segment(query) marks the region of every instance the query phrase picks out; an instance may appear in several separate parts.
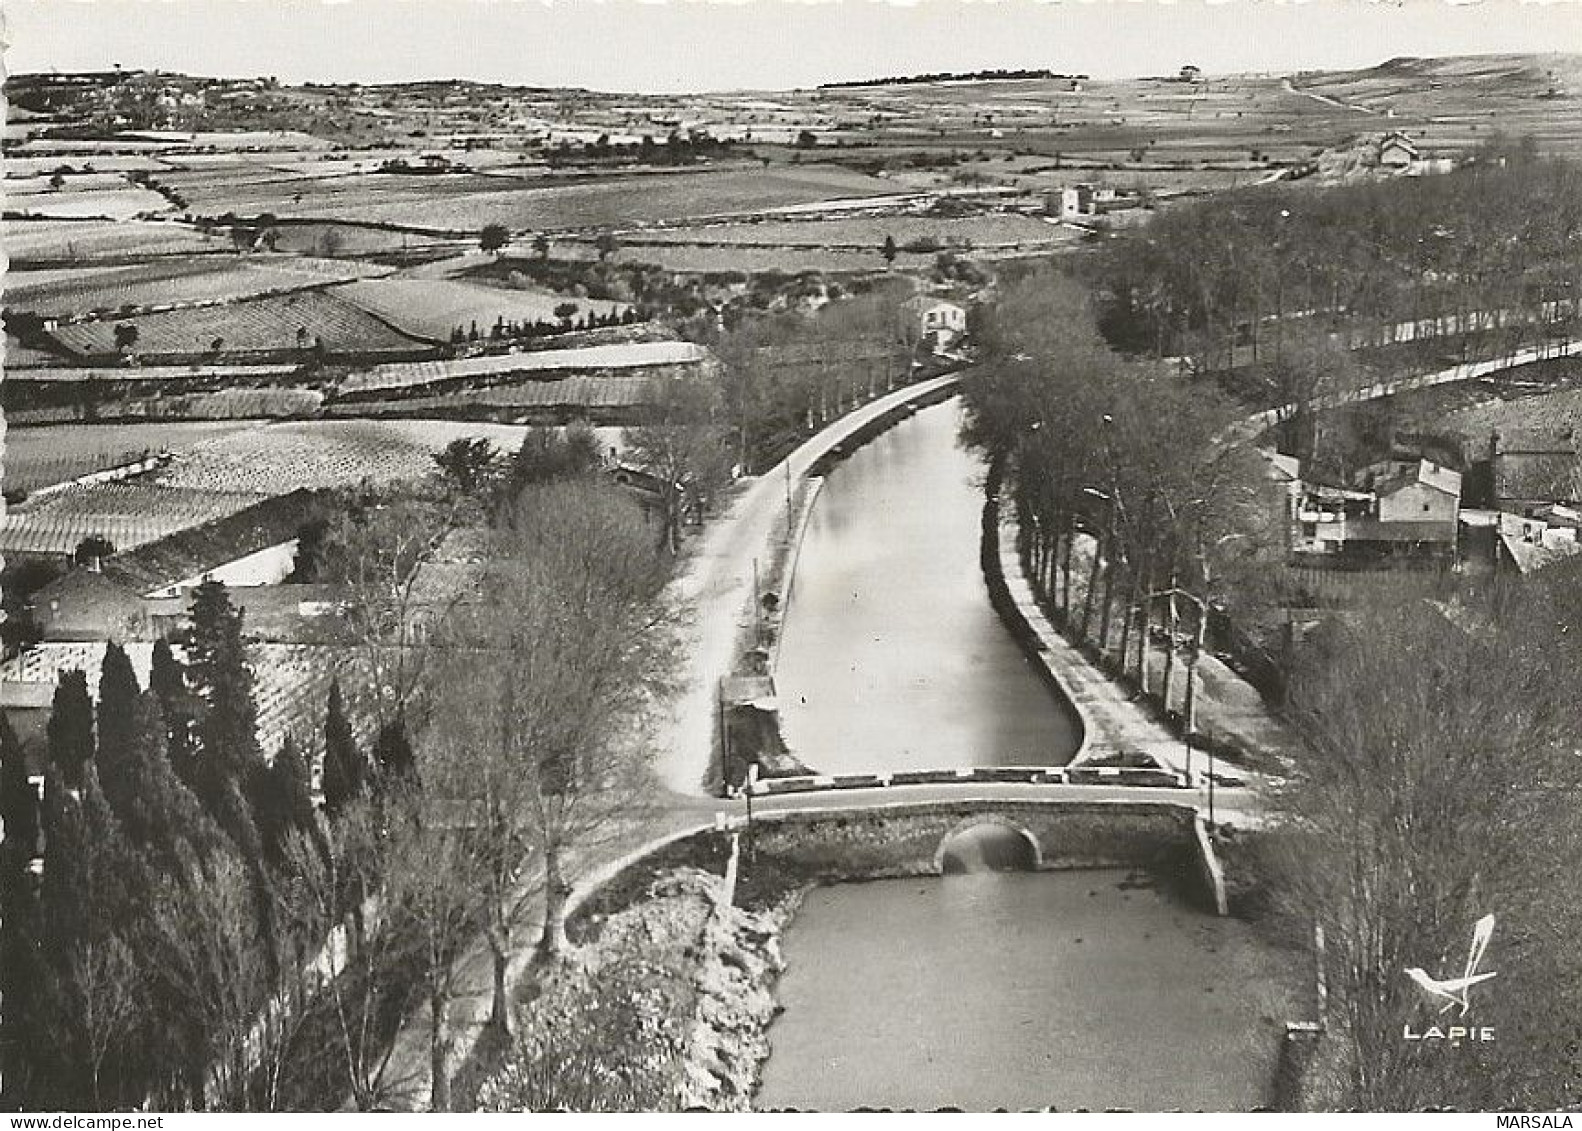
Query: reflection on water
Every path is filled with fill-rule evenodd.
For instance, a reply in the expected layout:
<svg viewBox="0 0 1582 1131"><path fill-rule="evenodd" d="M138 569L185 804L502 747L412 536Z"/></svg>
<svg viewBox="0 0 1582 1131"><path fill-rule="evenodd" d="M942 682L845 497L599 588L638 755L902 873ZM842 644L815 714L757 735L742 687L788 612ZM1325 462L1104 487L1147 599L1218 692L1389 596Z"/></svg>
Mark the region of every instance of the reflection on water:
<svg viewBox="0 0 1582 1131"><path fill-rule="evenodd" d="M1285 968L1253 940L1245 923L1206 916L1118 870L1031 873L999 872L833 886L812 891L785 938L786 969L776 994L786 1010L775 1023L757 1107L841 1111L863 1106L924 1109L952 1106L973 1110L1012 1108L1248 1109L1265 1101L1286 1008Z"/></svg>
<svg viewBox="0 0 1582 1131"><path fill-rule="evenodd" d="M1077 731L1070 709L1042 683L990 605L979 564L983 464L956 443L962 412L954 400L922 411L863 447L830 474L816 505L801 549L776 677L787 741L802 760L821 772L834 773L1003 764L1060 764L1070 759Z"/></svg>

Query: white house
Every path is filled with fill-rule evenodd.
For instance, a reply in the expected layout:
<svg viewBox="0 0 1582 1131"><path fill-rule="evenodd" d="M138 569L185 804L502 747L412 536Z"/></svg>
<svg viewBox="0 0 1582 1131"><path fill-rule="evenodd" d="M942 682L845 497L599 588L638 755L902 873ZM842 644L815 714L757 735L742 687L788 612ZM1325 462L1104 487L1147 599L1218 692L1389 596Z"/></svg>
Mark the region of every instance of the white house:
<svg viewBox="0 0 1582 1131"><path fill-rule="evenodd" d="M1119 196L1114 188L1087 183L1080 183L1062 189L1061 200L1061 217L1068 220L1100 214L1116 204Z"/></svg>
<svg viewBox="0 0 1582 1131"><path fill-rule="evenodd" d="M922 340L932 343L936 349L950 344L966 332L967 320L966 310L958 304L932 296L920 295L908 301L904 308L915 324Z"/></svg>
<svg viewBox="0 0 1582 1131"><path fill-rule="evenodd" d="M1458 514L1461 489L1461 474L1427 460L1419 460L1417 466L1377 487L1379 520L1384 523L1401 522L1446 524L1453 539Z"/></svg>

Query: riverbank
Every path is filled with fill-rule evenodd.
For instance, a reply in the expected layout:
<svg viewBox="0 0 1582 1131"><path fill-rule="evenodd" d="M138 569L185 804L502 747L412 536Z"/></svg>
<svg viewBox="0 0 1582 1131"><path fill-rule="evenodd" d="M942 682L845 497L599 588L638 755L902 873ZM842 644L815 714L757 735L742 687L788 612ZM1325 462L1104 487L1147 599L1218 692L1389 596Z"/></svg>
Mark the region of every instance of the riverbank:
<svg viewBox="0 0 1582 1131"><path fill-rule="evenodd" d="M545 975L541 992L519 1009L517 1037L503 1067L479 1088L477 1108L484 1111L539 1111L563 1108L582 1111L685 1110L747 1112L768 1050L766 1034L776 1009L771 989L784 966L778 941L800 898L794 892L761 909L741 908L724 901L720 875L684 864L652 874L632 904L587 917L579 923L579 947Z"/></svg>

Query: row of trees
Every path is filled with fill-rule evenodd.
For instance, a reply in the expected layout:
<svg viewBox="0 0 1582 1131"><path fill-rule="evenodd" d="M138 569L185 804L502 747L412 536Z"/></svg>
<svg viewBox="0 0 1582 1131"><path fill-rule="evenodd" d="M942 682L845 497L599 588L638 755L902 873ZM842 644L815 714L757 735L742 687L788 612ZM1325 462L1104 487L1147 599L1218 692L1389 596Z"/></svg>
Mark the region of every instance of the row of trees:
<svg viewBox="0 0 1582 1131"><path fill-rule="evenodd" d="M1582 258L1582 169L1570 162L1537 159L1530 150L1508 146L1450 174L1326 187L1270 186L1229 193L1160 213L1148 226L1120 236L1109 245L1101 281L1112 298L1105 327L1115 340L1165 356L1187 357L1197 369L1213 371L1278 358L1293 327L1313 325L1339 333L1345 346L1386 345L1401 339L1401 324L1419 324L1413 335L1451 340L1467 356L1475 349L1490 357L1533 344L1574 321L1577 281Z"/></svg>
<svg viewBox="0 0 1582 1131"><path fill-rule="evenodd" d="M590 310L585 316L578 318L579 305L573 301L557 304L554 313L557 321L539 319L531 322L499 319L486 331L481 332L475 320L466 327L458 325L450 332L449 343L455 345L479 341L528 340L575 331L629 325L643 320L643 315L635 308L604 313Z"/></svg>
<svg viewBox="0 0 1582 1131"><path fill-rule="evenodd" d="M307 761L292 741L268 760L261 749L240 617L217 584L199 589L181 654L157 644L149 691L140 689L122 649L108 647L96 703L82 673L65 673L50 719L43 806L37 805L17 743L2 736L6 1088L16 1107L294 1107L381 1102L392 1032L416 1005L429 1018L435 1106L448 1105L450 1018L457 954L481 937L495 960L495 1021L510 1025L505 973L525 915L543 909L542 951L559 953L568 875L603 832L640 818L645 761L629 720L651 694L665 638L658 595L669 564L638 505L601 475L592 434L534 435L512 461L475 448L447 453L444 493L409 499L353 491L331 524L305 539L307 573L351 592L353 695L331 684L323 732L322 809L314 804ZM457 533L482 560L468 581L436 588L427 570ZM354 713L375 737L369 750L357 740ZM42 873L28 864L42 843Z"/></svg>
<svg viewBox="0 0 1582 1131"><path fill-rule="evenodd" d="M218 584L207 583L195 595L183 664L163 642L154 649L149 689L141 689L124 650L108 645L95 698L82 671L63 672L49 718L42 807L36 806L15 736L4 732L4 880L6 1087L12 1100L34 1107L202 1106L242 1083L228 1058L251 1011L262 1000L297 942L276 918L277 898L290 879L287 844L316 828L305 760L291 742L268 760L258 746L251 677L242 648L240 616ZM44 867L36 885L28 866L42 834Z"/></svg>
<svg viewBox="0 0 1582 1131"><path fill-rule="evenodd" d="M1280 509L1268 499L1259 458L1246 447L1220 441L1235 408L1223 397L1195 385L1170 366L1130 362L1110 350L1099 336L1084 289L1074 280L1046 267L1005 285L999 301L983 318L979 337L987 364L965 387L969 440L986 453L1014 498L1031 575L1066 627L1124 670L1134 661L1143 677L1156 593L1179 589L1224 601L1243 591L1235 582L1262 569L1281 542L1271 525Z"/></svg>
<svg viewBox="0 0 1582 1131"><path fill-rule="evenodd" d="M691 326L692 335L708 346L722 364L721 391L724 418L732 432L735 460L749 471L775 462L793 439L829 421L862 400L910 379L911 354L918 341L918 330L905 316L900 304L910 291L905 285L889 285L829 303L813 314L792 313L746 318L724 328L712 320Z"/></svg>

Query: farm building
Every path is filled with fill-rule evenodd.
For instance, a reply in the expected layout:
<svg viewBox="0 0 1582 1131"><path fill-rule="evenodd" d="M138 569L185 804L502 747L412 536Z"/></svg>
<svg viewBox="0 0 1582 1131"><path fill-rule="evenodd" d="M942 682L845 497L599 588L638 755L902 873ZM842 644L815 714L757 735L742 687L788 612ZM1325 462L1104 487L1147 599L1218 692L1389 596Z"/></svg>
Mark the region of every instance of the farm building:
<svg viewBox="0 0 1582 1131"><path fill-rule="evenodd" d="M1292 545L1293 552L1355 559L1395 556L1441 559L1456 556L1460 510L1461 474L1427 460L1419 460L1400 473L1379 483L1373 491L1358 491L1305 484L1297 508L1297 525Z"/></svg>
<svg viewBox="0 0 1582 1131"><path fill-rule="evenodd" d="M1397 168L1405 168L1417 161L1419 155L1418 148L1406 134L1399 132L1392 132L1384 137L1379 146L1379 164L1386 167Z"/></svg>
<svg viewBox="0 0 1582 1131"><path fill-rule="evenodd" d="M268 499L231 515L130 550L108 556L93 567L78 567L35 593L31 615L45 640L151 640L165 633L184 615L192 590L205 579L219 580L238 590L280 583L294 568L299 530L316 512L318 493L302 490Z"/></svg>

